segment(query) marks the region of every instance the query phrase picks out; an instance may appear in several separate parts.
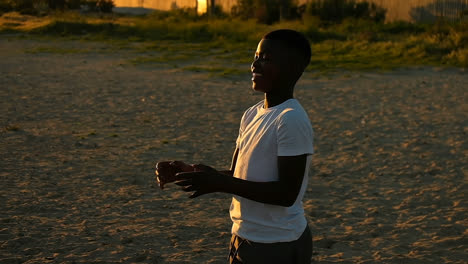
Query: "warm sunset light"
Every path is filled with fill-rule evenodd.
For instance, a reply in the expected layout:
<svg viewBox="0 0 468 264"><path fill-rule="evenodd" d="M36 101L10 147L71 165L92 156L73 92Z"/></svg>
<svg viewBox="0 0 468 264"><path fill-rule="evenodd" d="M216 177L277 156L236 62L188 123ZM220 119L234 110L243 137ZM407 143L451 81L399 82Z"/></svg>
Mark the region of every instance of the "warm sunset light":
<svg viewBox="0 0 468 264"><path fill-rule="evenodd" d="M88 263L94 260L104 263L255 263L305 264L320 263L421 263L468 264L467 244L468 220L467 177L468 0L0 0L0 257L0 263Z"/></svg>
<svg viewBox="0 0 468 264"><path fill-rule="evenodd" d="M175 0L171 1L139 0L114 0L115 7L133 7L153 9L164 10L171 10L175 6L181 8L194 8L196 4L198 14L203 14L207 12L207 0ZM231 6L226 7L230 8Z"/></svg>
<svg viewBox="0 0 468 264"><path fill-rule="evenodd" d="M197 13L199 14L203 14L207 12L207 1L205 0L197 0Z"/></svg>

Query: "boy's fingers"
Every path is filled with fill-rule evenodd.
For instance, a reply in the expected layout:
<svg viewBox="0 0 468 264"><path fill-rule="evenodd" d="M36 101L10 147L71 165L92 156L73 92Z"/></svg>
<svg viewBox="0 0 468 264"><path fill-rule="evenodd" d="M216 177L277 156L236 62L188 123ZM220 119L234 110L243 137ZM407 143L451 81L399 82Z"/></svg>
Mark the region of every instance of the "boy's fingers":
<svg viewBox="0 0 468 264"><path fill-rule="evenodd" d="M162 191L164 188L164 183L160 181L159 177L156 177L156 182L157 180L158 185Z"/></svg>
<svg viewBox="0 0 468 264"><path fill-rule="evenodd" d="M173 166L186 166L189 165L185 163L185 162L177 160L170 162L170 165Z"/></svg>
<svg viewBox="0 0 468 264"><path fill-rule="evenodd" d="M213 170L214 169L209 166L201 164L194 164L193 166L196 170L205 171Z"/></svg>
<svg viewBox="0 0 468 264"><path fill-rule="evenodd" d="M185 186L192 185L192 181L190 180L182 180L175 182L176 185L181 186Z"/></svg>
<svg viewBox="0 0 468 264"><path fill-rule="evenodd" d="M186 192L190 192L195 191L196 188L192 185L190 185L186 187L182 189L182 190Z"/></svg>
<svg viewBox="0 0 468 264"><path fill-rule="evenodd" d="M181 172L180 173L176 173L175 175L175 179L176 181L180 181L187 180L193 178L188 174L190 173Z"/></svg>
<svg viewBox="0 0 468 264"><path fill-rule="evenodd" d="M182 180L191 179L200 174L200 172L178 172L180 173L176 173L175 176L176 180Z"/></svg>
<svg viewBox="0 0 468 264"><path fill-rule="evenodd" d="M172 163L168 161L164 161L162 162L158 162L155 167L157 168L155 169L160 169L166 167L170 167L170 163Z"/></svg>
<svg viewBox="0 0 468 264"><path fill-rule="evenodd" d="M173 161L169 163L169 165L179 167L177 166L181 166L185 164L186 163L184 163L181 161Z"/></svg>
<svg viewBox="0 0 468 264"><path fill-rule="evenodd" d="M164 174L172 173L170 172L173 171L172 167L170 166L168 162L158 162L156 165L156 169L155 171L157 175Z"/></svg>
<svg viewBox="0 0 468 264"><path fill-rule="evenodd" d="M198 197L204 194L205 193L203 193L199 191L196 191L191 195L188 197L192 199Z"/></svg>

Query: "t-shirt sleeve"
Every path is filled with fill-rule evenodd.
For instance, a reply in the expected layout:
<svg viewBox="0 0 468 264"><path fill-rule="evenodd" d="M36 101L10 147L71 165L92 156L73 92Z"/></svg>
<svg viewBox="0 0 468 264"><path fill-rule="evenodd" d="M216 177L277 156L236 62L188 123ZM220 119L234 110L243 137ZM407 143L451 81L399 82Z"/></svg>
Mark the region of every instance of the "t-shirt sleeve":
<svg viewBox="0 0 468 264"><path fill-rule="evenodd" d="M241 128L239 128L239 132L238 136L236 140L236 148L239 148L240 144L240 141L242 132Z"/></svg>
<svg viewBox="0 0 468 264"><path fill-rule="evenodd" d="M248 111L244 112L243 116L242 116L239 128L239 132L238 136L236 140L236 148L239 148L240 146L240 142L244 128L245 124L245 117L247 113L247 112Z"/></svg>
<svg viewBox="0 0 468 264"><path fill-rule="evenodd" d="M314 151L313 146L313 130L307 115L304 115L299 112L292 110L294 111L289 111L279 116L277 127L277 144L278 148L277 150L278 156L295 156L305 154L313 154Z"/></svg>

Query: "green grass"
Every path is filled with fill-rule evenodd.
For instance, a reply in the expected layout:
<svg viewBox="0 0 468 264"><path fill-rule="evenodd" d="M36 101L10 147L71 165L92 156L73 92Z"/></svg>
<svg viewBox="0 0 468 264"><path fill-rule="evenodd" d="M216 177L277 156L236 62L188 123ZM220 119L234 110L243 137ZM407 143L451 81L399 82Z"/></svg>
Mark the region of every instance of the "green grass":
<svg viewBox="0 0 468 264"><path fill-rule="evenodd" d="M135 58L130 60L131 63L135 65L141 64L152 63L168 63L173 62L184 61L192 59L192 55L191 57L190 54L171 54L165 53L161 55L152 55L139 56Z"/></svg>
<svg viewBox="0 0 468 264"><path fill-rule="evenodd" d="M185 42L173 40L159 40L152 42L143 42L135 48L136 56L129 61L134 65L147 64L163 64L195 72L206 72L213 76L220 76L243 75L249 73L250 65L256 47L256 43L249 46L245 43L239 42L229 42L222 40L218 40L210 42Z"/></svg>
<svg viewBox="0 0 468 264"><path fill-rule="evenodd" d="M313 53L312 61L307 70L326 72L342 69L349 70L391 69L400 67L429 65L463 67L468 67L468 22L449 23L443 22L432 24L415 24L404 22L380 24L364 20L349 19L334 25L325 25L315 17L306 17L302 20L281 22L273 25L258 24L251 20L244 21L232 18L202 18L175 12L158 12L141 17L109 15L105 16L86 16L75 13L61 13L44 18L48 23L34 22L41 26L33 27L22 26L28 30L8 26L9 21L3 21L0 27L0 32L26 32L30 34L42 36L76 38L83 40L93 40L117 43L122 49L134 49L136 56L129 62L134 64L161 63L179 65L185 70L200 71L223 76L241 74L248 70L257 44L263 34L277 28L292 28L304 33L311 42ZM82 51L61 48L39 47L29 52L76 53Z"/></svg>
<svg viewBox="0 0 468 264"><path fill-rule="evenodd" d="M411 43L388 41L384 41L371 43L366 41L351 40L349 41L328 41L313 45L314 55L308 68L312 70L326 71L335 69L358 70L381 69L386 70L409 65L432 65L440 63L437 58L426 53L423 46L419 45L412 47Z"/></svg>
<svg viewBox="0 0 468 264"><path fill-rule="evenodd" d="M215 66L187 66L183 68L185 70L197 72L205 72L210 73L211 76L226 76L248 74L250 69L248 67L244 68L246 69L229 67Z"/></svg>
<svg viewBox="0 0 468 264"><path fill-rule="evenodd" d="M33 53L31 54L40 53L60 54L71 54L84 53L88 52L87 50L83 49L73 49L69 48L57 47L43 46L45 47L40 47L32 48L26 51L28 53Z"/></svg>

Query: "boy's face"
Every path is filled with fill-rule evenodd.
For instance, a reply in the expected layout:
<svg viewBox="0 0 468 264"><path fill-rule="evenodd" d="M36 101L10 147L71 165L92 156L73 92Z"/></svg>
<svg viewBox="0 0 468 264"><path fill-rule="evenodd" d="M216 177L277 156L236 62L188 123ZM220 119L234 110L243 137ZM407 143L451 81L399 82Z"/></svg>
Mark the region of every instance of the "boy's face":
<svg viewBox="0 0 468 264"><path fill-rule="evenodd" d="M281 45L277 42L273 40L266 39L262 39L259 43L255 55L254 60L251 66L252 76L252 88L256 91L267 93L275 92L282 82L281 78L282 78L281 74L284 74L281 65L284 65L285 56L284 52L281 52Z"/></svg>

